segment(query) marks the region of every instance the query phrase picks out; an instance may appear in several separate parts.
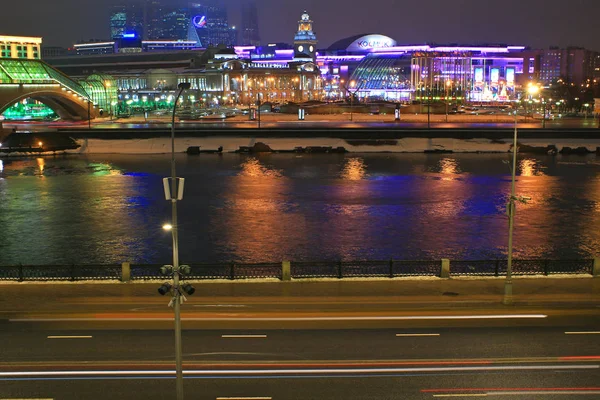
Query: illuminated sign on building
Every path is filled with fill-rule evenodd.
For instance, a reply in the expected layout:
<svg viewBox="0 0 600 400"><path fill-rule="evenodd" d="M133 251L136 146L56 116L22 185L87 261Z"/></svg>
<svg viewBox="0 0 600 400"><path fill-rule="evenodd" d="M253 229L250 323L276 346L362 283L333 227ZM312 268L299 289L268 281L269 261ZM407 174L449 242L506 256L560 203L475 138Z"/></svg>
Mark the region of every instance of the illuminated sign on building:
<svg viewBox="0 0 600 400"><path fill-rule="evenodd" d="M348 46L346 50L349 51L365 51L375 49L380 49L392 47L396 46L396 41L389 37L382 35L376 34L371 35L366 35L361 37Z"/></svg>
<svg viewBox="0 0 600 400"><path fill-rule="evenodd" d="M492 68L490 74L492 83L498 83L499 81L500 72L499 68Z"/></svg>
<svg viewBox="0 0 600 400"><path fill-rule="evenodd" d="M506 77L507 85L510 86L514 86L515 80L515 68L507 68L506 71Z"/></svg>
<svg viewBox="0 0 600 400"><path fill-rule="evenodd" d="M206 16L202 15L196 15L198 16L194 16L192 20L193 25L197 28L206 28L207 25Z"/></svg>
<svg viewBox="0 0 600 400"><path fill-rule="evenodd" d="M484 71L482 67L476 67L475 70L475 83L478 84L482 84L484 80Z"/></svg>

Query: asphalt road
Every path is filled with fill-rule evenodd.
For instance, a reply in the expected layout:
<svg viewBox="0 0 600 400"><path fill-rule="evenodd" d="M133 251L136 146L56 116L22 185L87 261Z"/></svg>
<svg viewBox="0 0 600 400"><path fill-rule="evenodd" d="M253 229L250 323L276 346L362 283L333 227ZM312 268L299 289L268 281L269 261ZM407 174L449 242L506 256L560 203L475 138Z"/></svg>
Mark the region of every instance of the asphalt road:
<svg viewBox="0 0 600 400"><path fill-rule="evenodd" d="M277 399L416 399L490 397L501 399L597 399L600 393L600 345L595 331L569 331L570 327L540 328L521 328L467 329L324 330L184 331L184 388L189 399L204 399L258 397ZM0 394L1 398L54 399L103 399L117 396L132 399L174 398L172 332L155 330L111 331L66 330L59 332L5 325L0 336L3 361L0 365Z"/></svg>
<svg viewBox="0 0 600 400"><path fill-rule="evenodd" d="M342 282L303 284L199 284L199 291L183 307L183 352L186 399L250 398L279 399L422 399L491 397L495 399L600 399L600 312L596 279L569 280L517 280L517 306L505 307L496 298L502 282L495 280L482 281ZM172 314L164 297L148 293L156 284L122 285L3 285L0 314L0 399L103 399L117 397L132 399L155 399L174 398L174 347Z"/></svg>

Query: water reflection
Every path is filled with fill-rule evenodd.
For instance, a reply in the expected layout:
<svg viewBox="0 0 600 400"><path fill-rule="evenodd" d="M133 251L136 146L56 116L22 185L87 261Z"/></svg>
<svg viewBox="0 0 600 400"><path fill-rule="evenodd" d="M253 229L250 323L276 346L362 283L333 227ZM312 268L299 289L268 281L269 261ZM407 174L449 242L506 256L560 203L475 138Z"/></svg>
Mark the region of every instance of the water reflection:
<svg viewBox="0 0 600 400"><path fill-rule="evenodd" d="M240 176L257 177L281 177L281 172L277 170L268 167L261 164L259 160L255 158L249 158L247 161L241 164L241 171L239 174Z"/></svg>
<svg viewBox="0 0 600 400"><path fill-rule="evenodd" d="M367 175L366 169L367 167L363 159L358 157L347 159L345 164L341 172L341 177L342 179L355 181L365 179Z"/></svg>
<svg viewBox="0 0 600 400"><path fill-rule="evenodd" d="M266 165L257 159L251 157L238 166L242 170L235 176L225 182L225 190L218 201L220 205L210 216L213 221L211 225L224 240L217 240L217 245L222 247L224 252L235 254L234 261L253 262L257 260L278 261L290 256L289 250L290 244L299 242L304 231L302 217L296 213L296 206L288 197L290 179L283 177L281 171Z"/></svg>
<svg viewBox="0 0 600 400"><path fill-rule="evenodd" d="M454 179L453 175L459 174L460 172L457 160L448 158L444 158L439 161L439 165L440 173L442 176L442 180L452 180Z"/></svg>
<svg viewBox="0 0 600 400"><path fill-rule="evenodd" d="M519 166L522 176L542 176L546 174L541 170L544 168L538 160L534 159L525 158L519 162Z"/></svg>
<svg viewBox="0 0 600 400"><path fill-rule="evenodd" d="M43 158L38 158L36 159L39 171L39 175L43 176L44 175L44 171L45 161Z"/></svg>
<svg viewBox="0 0 600 400"><path fill-rule="evenodd" d="M504 163L507 154L426 155L422 154L367 154L347 156L274 154L258 157L226 154L218 158L182 156L181 175L189 179L180 215L182 256L188 261L242 261L251 262L297 260L456 258L506 258L508 228L505 207L511 184L510 171ZM35 159L3 159L0 187L0 241L3 245L0 263L52 263L145 261L158 263L170 260L169 238L159 229L164 215L170 215L169 203L164 201L161 179L170 162L169 156L102 155L74 157L44 157L43 166ZM600 223L600 168L592 155L588 158L540 155L519 163L516 193L533 198L528 204L518 204L515 218L514 255L518 258L588 258L600 248L600 230L594 228ZM40 251L29 252L33 242ZM44 179L34 179L43 171Z"/></svg>

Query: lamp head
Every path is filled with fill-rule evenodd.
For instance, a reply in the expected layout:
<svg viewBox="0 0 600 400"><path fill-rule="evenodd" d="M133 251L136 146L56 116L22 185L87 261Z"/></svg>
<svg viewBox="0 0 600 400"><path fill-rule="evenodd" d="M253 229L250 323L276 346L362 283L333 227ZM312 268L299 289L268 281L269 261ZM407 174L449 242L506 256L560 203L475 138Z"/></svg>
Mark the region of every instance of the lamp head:
<svg viewBox="0 0 600 400"><path fill-rule="evenodd" d="M158 290L159 294L164 295L171 291L172 287L172 285L166 282L158 288Z"/></svg>
<svg viewBox="0 0 600 400"><path fill-rule="evenodd" d="M190 89L191 85L191 83L189 82L182 82L178 84L178 88L181 90L186 90Z"/></svg>

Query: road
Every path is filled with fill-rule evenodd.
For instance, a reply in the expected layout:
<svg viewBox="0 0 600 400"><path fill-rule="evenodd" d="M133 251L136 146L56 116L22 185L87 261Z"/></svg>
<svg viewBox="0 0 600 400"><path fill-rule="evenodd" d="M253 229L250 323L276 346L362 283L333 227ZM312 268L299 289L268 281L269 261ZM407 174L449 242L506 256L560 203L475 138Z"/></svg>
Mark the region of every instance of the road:
<svg viewBox="0 0 600 400"><path fill-rule="evenodd" d="M285 399L424 399L490 397L497 399L595 399L600 397L600 306L597 279L522 279L515 282L517 304L512 307L501 306L497 296L502 280L460 281L421 281L269 283L252 284L234 283L197 284L198 290L183 306L183 344L186 399L244 398ZM113 285L80 285L1 284L0 335L0 399L103 399L116 396L131 399L174 399L172 314L166 303L168 299L149 293L157 284Z"/></svg>
<svg viewBox="0 0 600 400"><path fill-rule="evenodd" d="M270 129L276 128L291 129L321 128L325 129L330 128L356 129L365 128L388 129L421 129L430 127L434 129L490 129L499 128L508 129L515 126L512 117L505 115L451 115L447 122L444 115L436 115L428 125L427 120L427 115L404 115L400 121L394 121L393 115L355 115L351 122L348 115L311 115L304 120L300 121L293 115L277 114L262 114L260 127ZM162 117L153 117L146 119L138 117L113 121L105 118L93 121L91 125L92 129L157 129L170 127L170 118ZM548 129L597 129L599 125L598 120L591 118L565 118L546 121L545 125L538 119L519 117L518 125L519 129L538 129L544 127ZM217 121L210 120L204 121L178 121L178 129L192 128L205 129L209 128L244 129L253 129L258 128L258 121L250 121L246 115ZM88 129L88 121L59 121L53 122L7 121L3 123L5 129L32 130L57 129Z"/></svg>

